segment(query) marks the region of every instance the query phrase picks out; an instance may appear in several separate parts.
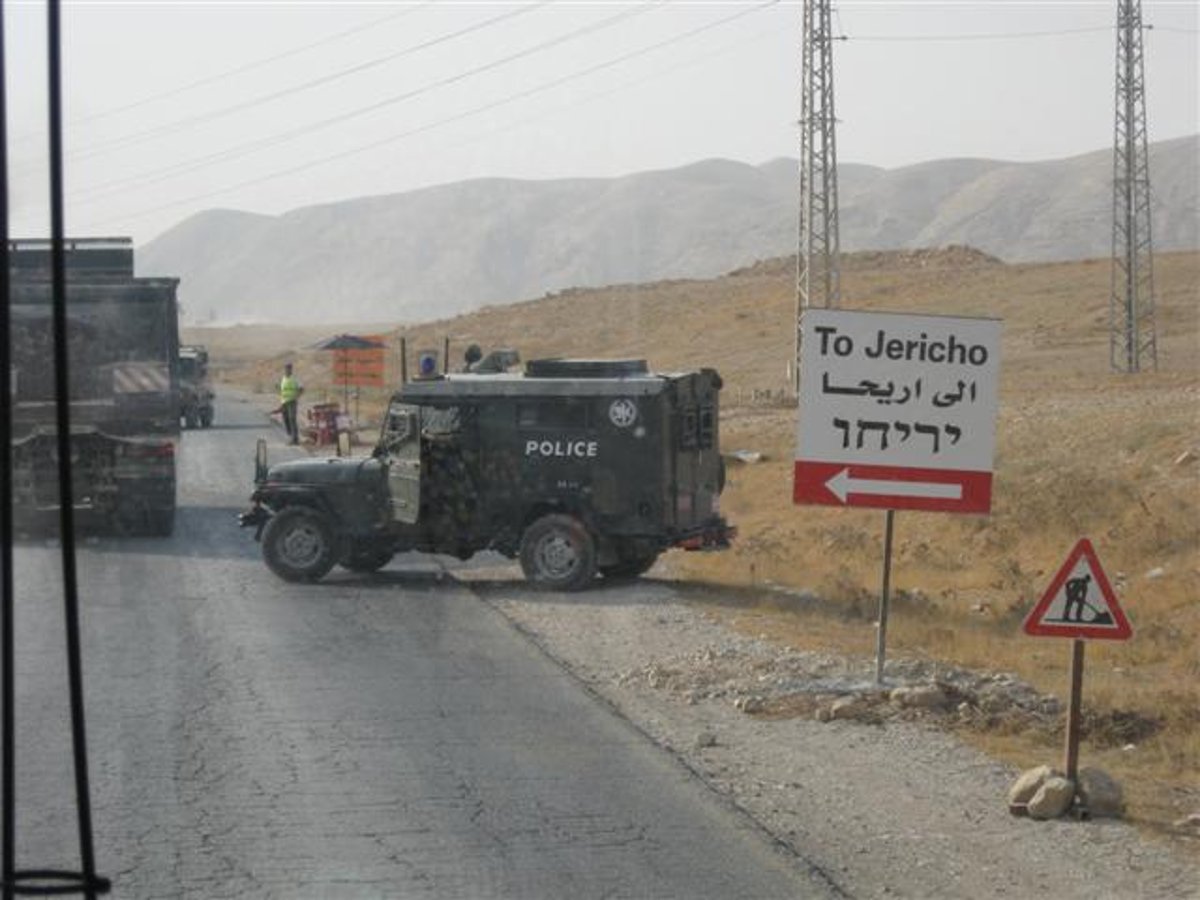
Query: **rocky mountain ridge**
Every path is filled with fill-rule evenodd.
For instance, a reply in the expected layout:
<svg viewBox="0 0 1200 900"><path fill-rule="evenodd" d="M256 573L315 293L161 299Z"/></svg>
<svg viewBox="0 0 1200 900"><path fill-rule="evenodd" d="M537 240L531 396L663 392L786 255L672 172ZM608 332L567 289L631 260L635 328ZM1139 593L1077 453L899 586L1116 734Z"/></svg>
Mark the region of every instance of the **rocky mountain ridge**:
<svg viewBox="0 0 1200 900"><path fill-rule="evenodd" d="M217 209L196 214L137 250L139 274L180 276L185 320L191 323L425 321L572 288L679 278L706 278L796 251L797 162L781 158L758 166L713 159L671 170L637 173L621 177L538 181L482 179L298 209L276 216ZM846 251L907 249L964 243L1007 261L1038 261L1108 256L1111 245L1111 151L1103 150L1062 160L1021 164L977 159L940 160L891 170L852 164L839 168L840 243ZM1152 144L1153 230L1156 251L1200 247L1200 135Z"/></svg>

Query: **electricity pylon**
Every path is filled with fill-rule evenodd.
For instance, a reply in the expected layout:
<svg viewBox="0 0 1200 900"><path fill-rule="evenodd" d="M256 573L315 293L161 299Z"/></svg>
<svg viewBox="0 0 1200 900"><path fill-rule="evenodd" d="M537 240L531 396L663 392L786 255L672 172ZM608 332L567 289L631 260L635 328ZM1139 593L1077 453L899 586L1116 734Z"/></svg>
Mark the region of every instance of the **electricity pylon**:
<svg viewBox="0 0 1200 900"><path fill-rule="evenodd" d="M800 195L793 388L799 391L800 317L808 307L837 307L840 303L838 204L832 48L831 9L829 0L807 0L803 3L800 178Z"/></svg>
<svg viewBox="0 0 1200 900"><path fill-rule="evenodd" d="M1139 372L1146 364L1157 370L1157 356L1154 314L1150 188L1147 142L1141 8L1140 0L1118 0L1116 55L1116 99L1113 190L1112 268L1110 299L1110 364L1114 370L1129 373Z"/></svg>

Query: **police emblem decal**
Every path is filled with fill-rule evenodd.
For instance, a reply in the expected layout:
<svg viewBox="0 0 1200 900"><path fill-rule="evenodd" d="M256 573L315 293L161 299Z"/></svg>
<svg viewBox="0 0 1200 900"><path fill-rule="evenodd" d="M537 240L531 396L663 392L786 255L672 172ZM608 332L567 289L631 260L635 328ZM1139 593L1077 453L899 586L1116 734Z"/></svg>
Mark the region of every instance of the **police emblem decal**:
<svg viewBox="0 0 1200 900"><path fill-rule="evenodd" d="M609 418L614 425L620 428L630 427L636 420L638 415L637 405L633 400L626 398L620 398L612 402L609 408Z"/></svg>

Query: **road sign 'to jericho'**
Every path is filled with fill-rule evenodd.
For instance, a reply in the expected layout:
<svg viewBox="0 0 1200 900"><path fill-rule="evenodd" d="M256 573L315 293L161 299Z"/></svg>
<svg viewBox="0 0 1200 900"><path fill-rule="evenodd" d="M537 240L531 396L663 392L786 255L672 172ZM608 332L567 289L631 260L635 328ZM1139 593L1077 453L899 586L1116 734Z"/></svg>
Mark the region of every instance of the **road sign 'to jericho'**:
<svg viewBox="0 0 1200 900"><path fill-rule="evenodd" d="M803 313L798 435L794 483L794 502L840 506L984 513L990 510L1001 326L999 320L822 309L810 309Z"/></svg>

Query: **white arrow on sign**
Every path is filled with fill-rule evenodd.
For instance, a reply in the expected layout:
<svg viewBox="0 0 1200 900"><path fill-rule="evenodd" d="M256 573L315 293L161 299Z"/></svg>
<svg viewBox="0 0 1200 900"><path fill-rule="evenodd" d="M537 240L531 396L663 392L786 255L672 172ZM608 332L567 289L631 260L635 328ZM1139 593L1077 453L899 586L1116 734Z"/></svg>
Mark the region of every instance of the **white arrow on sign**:
<svg viewBox="0 0 1200 900"><path fill-rule="evenodd" d="M958 483L920 482L862 479L852 478L849 474L849 470L844 468L826 482L826 487L844 504L849 494L863 494L959 500L962 496L962 485Z"/></svg>

